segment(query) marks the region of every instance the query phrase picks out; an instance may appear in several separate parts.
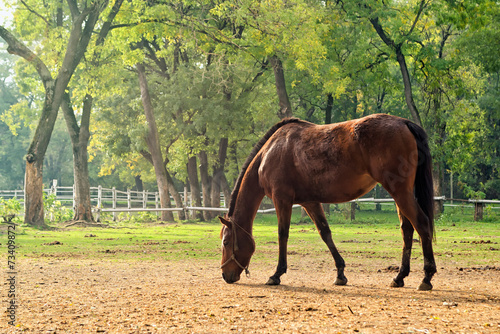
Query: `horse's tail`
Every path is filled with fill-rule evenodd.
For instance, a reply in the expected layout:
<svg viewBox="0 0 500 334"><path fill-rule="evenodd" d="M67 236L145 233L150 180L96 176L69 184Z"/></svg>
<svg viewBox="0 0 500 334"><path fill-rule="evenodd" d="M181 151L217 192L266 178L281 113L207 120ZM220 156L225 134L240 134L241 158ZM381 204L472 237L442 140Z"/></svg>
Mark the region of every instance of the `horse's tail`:
<svg viewBox="0 0 500 334"><path fill-rule="evenodd" d="M428 218L433 238L435 238L434 213L434 196L432 170L432 159L429 148L427 135L421 127L411 122L407 122L407 126L415 138L418 150L418 162L416 174L414 192L415 190L415 196L421 208Z"/></svg>

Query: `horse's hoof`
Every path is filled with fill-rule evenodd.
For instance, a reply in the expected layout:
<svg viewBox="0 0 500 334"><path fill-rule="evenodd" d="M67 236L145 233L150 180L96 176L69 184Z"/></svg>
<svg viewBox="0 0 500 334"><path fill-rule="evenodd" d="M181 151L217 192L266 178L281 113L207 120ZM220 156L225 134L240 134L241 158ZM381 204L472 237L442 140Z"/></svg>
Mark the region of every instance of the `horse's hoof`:
<svg viewBox="0 0 500 334"><path fill-rule="evenodd" d="M419 291L428 291L432 290L433 287L431 283L422 282L418 288Z"/></svg>
<svg viewBox="0 0 500 334"><path fill-rule="evenodd" d="M399 281L396 281L394 278L390 285L390 287L397 288L402 287L404 286L404 282L403 280Z"/></svg>
<svg viewBox="0 0 500 334"><path fill-rule="evenodd" d="M280 284L280 280L281 279L277 278L270 277L266 284L267 285L278 285Z"/></svg>
<svg viewBox="0 0 500 334"><path fill-rule="evenodd" d="M343 277L345 278L338 278L338 276L334 283L336 285L341 286L346 285L348 281L347 278Z"/></svg>

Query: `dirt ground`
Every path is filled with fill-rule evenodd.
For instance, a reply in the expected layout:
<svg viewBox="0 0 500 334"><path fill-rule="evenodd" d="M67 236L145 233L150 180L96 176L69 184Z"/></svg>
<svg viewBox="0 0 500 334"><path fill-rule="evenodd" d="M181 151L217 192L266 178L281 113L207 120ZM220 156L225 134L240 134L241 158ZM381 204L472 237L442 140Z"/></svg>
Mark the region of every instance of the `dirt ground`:
<svg viewBox="0 0 500 334"><path fill-rule="evenodd" d="M346 272L349 282L347 286L334 286L335 271L323 261L310 262L305 258L289 256L290 270L284 275L280 286L267 286L263 284L273 272L275 265L253 262L250 267L251 278L244 277L236 284L228 285L222 280L218 264L212 261L172 262L165 261L145 262L133 262L102 260L95 261L70 258L23 258L18 261L18 294L17 327L7 326L7 312L3 311L0 332L57 333L311 333L500 333L500 268L440 268L433 281L434 291L422 292L415 290L424 274L420 271L421 263L415 263L405 287L396 289L387 287L396 272L376 265L347 267ZM7 296L3 288L1 305L7 305Z"/></svg>

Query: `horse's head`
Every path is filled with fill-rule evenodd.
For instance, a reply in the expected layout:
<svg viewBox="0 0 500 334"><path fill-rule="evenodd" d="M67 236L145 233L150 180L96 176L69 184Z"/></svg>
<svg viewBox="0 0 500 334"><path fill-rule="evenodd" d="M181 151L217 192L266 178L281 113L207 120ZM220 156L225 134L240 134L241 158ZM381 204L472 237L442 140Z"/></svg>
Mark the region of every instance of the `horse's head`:
<svg viewBox="0 0 500 334"><path fill-rule="evenodd" d="M249 263L255 249L255 244L252 235L230 219L219 217L220 220L223 225L220 235L222 242L222 259L221 263L222 275L224 279L227 283L233 283L238 281L243 270L249 275L248 269Z"/></svg>

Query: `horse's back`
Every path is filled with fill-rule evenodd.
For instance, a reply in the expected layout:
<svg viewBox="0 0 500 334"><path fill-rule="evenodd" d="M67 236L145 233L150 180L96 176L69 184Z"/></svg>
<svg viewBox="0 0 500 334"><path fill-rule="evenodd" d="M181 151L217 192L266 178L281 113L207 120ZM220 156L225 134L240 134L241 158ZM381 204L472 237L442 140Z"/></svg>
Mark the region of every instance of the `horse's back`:
<svg viewBox="0 0 500 334"><path fill-rule="evenodd" d="M259 152L259 181L268 196L288 197L296 203L311 201L328 202L344 202L361 196L373 188L382 176L381 169L391 166L382 166L393 160L394 153L408 160L407 148L413 149L410 140L411 135L406 124L407 120L398 117L382 114L376 114L355 120L326 125L317 125L302 121L285 125L273 134Z"/></svg>

